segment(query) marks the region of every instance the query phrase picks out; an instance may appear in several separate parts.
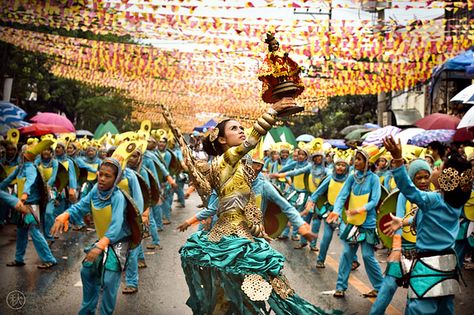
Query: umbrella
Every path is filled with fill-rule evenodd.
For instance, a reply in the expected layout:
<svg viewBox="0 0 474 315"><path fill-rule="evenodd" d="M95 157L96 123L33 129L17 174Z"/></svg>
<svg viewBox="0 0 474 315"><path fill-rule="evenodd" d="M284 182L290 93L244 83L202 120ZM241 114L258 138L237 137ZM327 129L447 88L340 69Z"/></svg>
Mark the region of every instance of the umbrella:
<svg viewBox="0 0 474 315"><path fill-rule="evenodd" d="M399 139L402 144L407 144L409 140L413 138L415 136L425 131L424 129L420 128L409 128L404 130L403 130L400 132L394 137L397 142Z"/></svg>
<svg viewBox="0 0 474 315"><path fill-rule="evenodd" d="M324 142L330 143L332 147L335 147L339 149L348 149L349 147L345 144L345 140L343 139L325 139Z"/></svg>
<svg viewBox="0 0 474 315"><path fill-rule="evenodd" d="M375 130L365 134L365 139L363 143L363 145L374 145L381 146L382 144L383 139L387 137L388 136L394 136L400 132L401 130L400 128L389 125L379 129L375 129Z"/></svg>
<svg viewBox="0 0 474 315"><path fill-rule="evenodd" d="M371 123L368 123L364 124L364 127L368 128L377 129L381 128L379 125Z"/></svg>
<svg viewBox="0 0 474 315"><path fill-rule="evenodd" d="M340 132L341 135L346 135L353 131L357 129L360 129L367 128L363 125L351 125L342 129Z"/></svg>
<svg viewBox="0 0 474 315"><path fill-rule="evenodd" d="M356 129L347 134L345 137L346 140L359 140L364 134L368 132L373 131L373 129L363 128L359 128L361 129Z"/></svg>
<svg viewBox="0 0 474 315"><path fill-rule="evenodd" d="M464 142L473 140L473 133L467 128L460 128L462 129L457 129L452 139L454 141Z"/></svg>
<svg viewBox="0 0 474 315"><path fill-rule="evenodd" d="M452 139L456 131L449 129L440 129L436 130L427 130L414 136L411 140L408 141L408 144L419 146L426 146L430 143L434 141L438 141L444 143L450 142Z"/></svg>
<svg viewBox="0 0 474 315"><path fill-rule="evenodd" d="M21 121L26 117L27 113L22 109L15 105L5 101L1 101L0 104L0 124L6 124L17 121Z"/></svg>
<svg viewBox="0 0 474 315"><path fill-rule="evenodd" d="M23 121L15 121L8 123L4 124L0 123L0 135L6 135L9 129L10 130L12 128L16 128L16 129L30 125L30 123Z"/></svg>
<svg viewBox="0 0 474 315"><path fill-rule="evenodd" d="M473 127L474 125L474 106L470 108L464 115L457 127L458 129L463 128Z"/></svg>
<svg viewBox="0 0 474 315"><path fill-rule="evenodd" d="M297 142L308 142L312 141L315 137L311 135L307 134L304 134L299 136L296 139Z"/></svg>
<svg viewBox="0 0 474 315"><path fill-rule="evenodd" d="M473 105L474 103L474 95L473 95L462 104L468 104Z"/></svg>
<svg viewBox="0 0 474 315"><path fill-rule="evenodd" d="M460 92L450 99L450 101L455 102L453 101L463 102L463 103L468 101L470 98L474 96L474 84L471 85L465 88Z"/></svg>
<svg viewBox="0 0 474 315"><path fill-rule="evenodd" d="M30 119L33 122L44 124L60 126L65 128L70 132L75 132L75 130L74 126L68 118L54 113L44 112L46 113L38 113L37 115Z"/></svg>
<svg viewBox="0 0 474 315"><path fill-rule="evenodd" d="M460 121L460 119L454 116L449 115L440 113L436 113L427 116L415 122L415 125L426 130L445 129L456 129Z"/></svg>
<svg viewBox="0 0 474 315"><path fill-rule="evenodd" d="M77 136L82 137L88 136L93 137L93 133L87 130L77 130L76 133Z"/></svg>
<svg viewBox="0 0 474 315"><path fill-rule="evenodd" d="M38 123L34 123L29 126L23 127L19 129L20 133L24 135L33 136L39 136L47 134L58 133L68 133L71 131L66 128L61 126L44 124Z"/></svg>

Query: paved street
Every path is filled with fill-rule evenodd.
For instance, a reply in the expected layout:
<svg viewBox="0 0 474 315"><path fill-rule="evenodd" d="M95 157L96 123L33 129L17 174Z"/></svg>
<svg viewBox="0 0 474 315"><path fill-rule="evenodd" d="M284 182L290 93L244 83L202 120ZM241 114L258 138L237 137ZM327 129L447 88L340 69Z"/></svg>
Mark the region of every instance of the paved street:
<svg viewBox="0 0 474 315"><path fill-rule="evenodd" d="M69 232L66 237L62 236L53 246L53 252L60 264L48 271L40 271L36 267L39 261L31 241L28 245L25 267L5 267L6 263L13 260L15 251L14 226L7 226L1 231L0 242L0 273L1 277L0 304L0 314L74 314L78 312L82 296L82 288L79 271L84 255L82 251L84 245L94 241L95 232ZM185 304L188 295L188 290L181 267L178 249L185 241L187 236L194 231L195 227L185 233L176 232L176 226L193 213L200 202L196 194L188 200L186 209L173 209L173 221L161 234L163 250L154 252L146 251L148 268L140 270L139 292L134 295L126 296L119 293L116 314L192 314ZM314 269L316 254L307 249L293 250L293 241L275 241L271 244L287 258L284 271L294 289L307 300L325 309L341 309L346 314L367 314L372 302L362 297L362 293L370 290L370 284L362 266L352 274L345 300L338 300L332 297L337 277L337 267L341 246L337 237L334 237L326 264L326 269ZM463 275L469 286L456 299L456 314L474 314L474 300L469 292L474 284L474 271L464 271ZM6 303L7 294L15 290L22 292L26 299L25 305L19 310L12 310ZM404 309L406 290L400 288L386 314L402 314ZM383 252L378 252L377 257L385 270L385 256ZM144 244L150 243L148 238Z"/></svg>

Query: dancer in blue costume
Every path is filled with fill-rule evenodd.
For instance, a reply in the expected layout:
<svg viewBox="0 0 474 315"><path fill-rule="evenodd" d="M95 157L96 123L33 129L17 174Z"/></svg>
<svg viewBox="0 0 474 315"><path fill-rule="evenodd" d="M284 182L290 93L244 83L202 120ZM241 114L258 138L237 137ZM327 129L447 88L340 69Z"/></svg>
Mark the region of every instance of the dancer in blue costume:
<svg viewBox="0 0 474 315"><path fill-rule="evenodd" d="M310 173L305 179L306 186L310 195L314 193L326 176L327 174L324 159L324 153L322 147L323 141L321 138L317 138L310 143L311 163ZM311 230L315 235L319 234L321 223L321 218L318 214L320 209L314 208L307 214L304 216L305 220L308 224L311 223ZM311 241L310 246L311 251L320 251L317 247L317 237ZM304 248L307 244L307 240L301 237L299 246L295 246L296 249Z"/></svg>
<svg viewBox="0 0 474 315"><path fill-rule="evenodd" d="M53 158L52 153L52 148L50 147L43 150L40 155L40 159L36 159L35 163L42 177L44 182L46 182L47 189L48 203L47 201L44 217L44 219L42 223L44 235L50 246L54 241L54 237L50 234L50 230L54 223L55 217L61 213L55 213L55 210L59 204L58 195L55 186L56 176L58 171L58 167L59 162Z"/></svg>
<svg viewBox="0 0 474 315"><path fill-rule="evenodd" d="M45 149L51 146L52 142L49 140L45 140L31 148L27 148L25 152L19 153L22 158L17 168L6 178L0 184L0 190L4 190L13 180L16 180L18 186L17 193L21 204L30 206L31 213L23 214L17 219L17 226L16 249L15 260L7 264L7 266L25 266L24 257L28 242L28 234L31 236L33 243L42 263L38 268L43 269L48 269L57 264L56 260L48 246L47 242L40 230L40 207L43 190L43 182L39 173L33 162L36 156Z"/></svg>
<svg viewBox="0 0 474 315"><path fill-rule="evenodd" d="M294 292L281 272L283 265L284 257L270 247L265 239L266 235L263 226L261 210L255 205L255 196L250 186L256 174L250 165L242 160L243 156L252 149L275 122L277 111L286 108L287 104L285 99L276 104L255 123L247 139L243 127L236 120L225 120L219 123L214 130L205 140L205 151L217 157L210 163L208 176L210 187L215 189L219 198L219 202L217 214L218 220L210 232L198 232L192 235L180 250L182 265L191 295L187 302L194 314L233 313L241 314L256 313L267 313L271 310L277 314L321 314L321 310L307 302Z"/></svg>
<svg viewBox="0 0 474 315"><path fill-rule="evenodd" d="M96 173L101 164L102 160L98 158L97 153L97 149L93 145L89 145L86 149L84 157L79 157L78 160L81 159L83 163L89 167L87 176L87 180L84 184L81 190L81 198L86 196L95 184L97 180L97 175ZM80 162L78 162L79 167L82 167Z"/></svg>
<svg viewBox="0 0 474 315"><path fill-rule="evenodd" d="M349 172L350 154L346 154L340 151L334 155L334 161L335 167L331 176L326 177L316 190L311 196L307 203L306 208L302 215L307 215L314 208L317 201L321 196L327 195L327 200L321 208L316 210L320 220L325 220L329 214L329 213L333 211L335 201L347 178ZM338 224L330 224L324 221L324 232L322 240L321 239L320 250L316 264L316 268L325 268L324 264L329 246L332 239L333 233Z"/></svg>
<svg viewBox="0 0 474 315"><path fill-rule="evenodd" d="M293 150L293 146L291 144L284 142L280 142L282 143L278 143L279 147L279 158L275 164L274 162L272 169L268 172L271 173L277 173L281 171L289 161L294 161L289 158L290 154L290 150L291 152ZM277 180L276 178L274 184L278 187L280 191L284 194L286 193L288 187L287 182L289 181L285 178L278 178Z"/></svg>
<svg viewBox="0 0 474 315"><path fill-rule="evenodd" d="M173 186L166 182L163 183L163 193L164 199L162 205L162 221L164 225L171 224L171 210L174 191L178 187L174 180L173 181L175 183ZM164 162L164 164L169 173L170 170L170 165L172 157L170 152L167 149L168 142L168 138L166 134L165 134L159 139L157 147L156 154L160 156Z"/></svg>
<svg viewBox="0 0 474 315"><path fill-rule="evenodd" d="M93 218L99 240L85 249L86 255L81 268L81 279L83 286L83 296L81 308L79 312L80 315L95 314L100 295L102 295L100 307L100 314L112 314L116 305L117 292L120 286L121 273L124 267L128 249L128 243L131 232L125 218L127 202L124 195L117 187L118 183L122 178L122 167L116 159L106 157L99 168L98 182L94 185L89 194L62 214L57 217L51 232L54 235L60 232L68 230L69 220L75 223L88 213L92 213Z"/></svg>
<svg viewBox="0 0 474 315"><path fill-rule="evenodd" d="M9 129L7 139L3 144L5 148L5 155L0 158L0 164L5 171L7 176L11 174L18 166L19 162L19 158L17 144L19 137L19 131L15 129L10 131ZM5 224L10 212L10 208L6 205L0 199L0 226ZM12 182L10 186L3 189L5 191L13 191L13 186L15 182Z"/></svg>
<svg viewBox="0 0 474 315"><path fill-rule="evenodd" d="M366 271L370 281L374 289L363 295L367 297L376 297L381 285L383 278L379 263L375 260L374 248L378 241L376 233L376 206L378 205L381 195L381 187L379 179L369 168L369 164L376 158L379 153L378 147L370 146L357 150L354 160L354 174L350 175L346 181L337 198L334 207L334 211L328 215L327 222L332 223L337 221L343 210L345 202L349 199L348 209L346 212L349 225L341 224L341 237L344 248L343 253L340 258L337 283L334 297L343 298L347 289L349 276L353 259L356 252L360 244L362 250L362 254ZM349 233L357 228L358 233ZM352 234L357 236L352 238Z"/></svg>
<svg viewBox="0 0 474 315"><path fill-rule="evenodd" d="M291 193L287 197L288 201L296 208L298 212L303 212L308 196L307 186L305 182L305 175L310 173L311 169L311 164L307 161L309 153L305 148L298 148L298 162L293 165L293 170L289 171L284 171L288 166L283 167L279 173L271 174L269 178L281 178L292 177ZM290 226L289 224L278 238L283 240L288 239L290 231ZM293 227L293 231L290 239L297 241L299 240L297 228ZM300 246L299 244L294 246Z"/></svg>
<svg viewBox="0 0 474 315"><path fill-rule="evenodd" d="M398 196L396 211L396 217L404 219L404 227L396 226L393 231L390 227L386 234L393 235L393 241L391 253L387 260L388 262L386 272L381 289L374 304L372 306L370 314L374 315L378 314L383 315L386 309L390 303L398 287L405 284L402 282L405 280L415 256L416 236L416 224L412 221L416 214L417 206L409 202L401 192ZM410 162L408 173L415 186L422 191L428 191L430 186L431 169L429 165L425 160L418 159Z"/></svg>
<svg viewBox="0 0 474 315"><path fill-rule="evenodd" d="M403 164L401 143L397 144L393 138L389 137L384 140L384 146L392 155L395 162L393 173L398 187L408 200L419 206L416 219L417 234L416 245L417 254L410 272L407 306L405 314L409 315L416 314L454 314L454 295L459 292L457 258L454 249L455 242L459 229L459 218L463 207L470 197L472 186L472 172L470 163L456 153L452 154L442 165L441 173L438 179L441 190L440 192L424 192L416 188L408 177L406 169ZM400 227L403 223L401 218L394 218Z"/></svg>

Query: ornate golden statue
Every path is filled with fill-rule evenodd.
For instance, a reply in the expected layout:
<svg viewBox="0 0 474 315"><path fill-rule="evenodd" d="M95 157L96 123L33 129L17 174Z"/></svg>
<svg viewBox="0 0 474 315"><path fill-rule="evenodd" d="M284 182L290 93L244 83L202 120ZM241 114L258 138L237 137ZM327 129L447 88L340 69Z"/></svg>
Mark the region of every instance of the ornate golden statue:
<svg viewBox="0 0 474 315"><path fill-rule="evenodd" d="M262 99L267 103L274 103L285 97L295 98L303 92L304 87L299 76L301 69L298 64L289 57L287 53L279 50L279 43L269 31L265 40L268 45L269 52L266 57L262 65L258 71L258 78L262 83ZM278 116L284 116L293 114L301 111L305 108L295 105L285 110L286 111Z"/></svg>

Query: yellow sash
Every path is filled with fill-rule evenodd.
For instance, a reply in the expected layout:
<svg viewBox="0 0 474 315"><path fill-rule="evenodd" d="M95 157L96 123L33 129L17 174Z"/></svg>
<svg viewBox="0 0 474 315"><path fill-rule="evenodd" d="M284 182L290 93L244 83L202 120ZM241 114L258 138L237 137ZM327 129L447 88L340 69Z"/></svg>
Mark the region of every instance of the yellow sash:
<svg viewBox="0 0 474 315"><path fill-rule="evenodd" d="M369 194L361 195L354 195L352 191L351 194L349 198L348 209L349 210L353 210L358 209L364 206L368 203L369 198ZM367 217L367 211L363 211L365 212L354 215L350 216L349 214L347 217L347 222L350 224L358 226L362 225L365 221Z"/></svg>
<svg viewBox="0 0 474 315"><path fill-rule="evenodd" d="M464 207L464 213L466 218L471 221L474 221L474 191L471 191L470 199L467 202Z"/></svg>
<svg viewBox="0 0 474 315"><path fill-rule="evenodd" d="M396 183L393 177L390 179L389 188L390 186L390 191L392 191L396 189L397 187Z"/></svg>
<svg viewBox="0 0 474 315"><path fill-rule="evenodd" d="M87 179L89 181L95 181L97 177L97 173L95 172L88 172ZM97 169L98 165L97 163L93 164L86 163L90 166L96 169Z"/></svg>
<svg viewBox="0 0 474 315"><path fill-rule="evenodd" d="M329 204L334 205L335 203L335 201L344 183L345 182L338 182L332 179L331 179L329 183L328 189L327 193L328 199Z"/></svg>
<svg viewBox="0 0 474 315"><path fill-rule="evenodd" d="M414 234L410 231L410 226L404 226L402 229L402 235L403 239L412 243L416 243L416 235L412 235ZM414 213L411 214L407 216L408 212L409 214L413 208L413 207L417 207L416 205L411 203L412 202L407 201L406 203L406 207L405 214L406 218L410 219L414 217Z"/></svg>
<svg viewBox="0 0 474 315"><path fill-rule="evenodd" d="M277 166L277 171L279 172L282 168L283 167L282 164L278 163ZM278 181L282 182L286 182L286 178L278 178Z"/></svg>
<svg viewBox="0 0 474 315"><path fill-rule="evenodd" d="M305 173L294 176L293 180L293 184L295 188L295 189L300 190L306 190L305 181L304 182Z"/></svg>
<svg viewBox="0 0 474 315"><path fill-rule="evenodd" d="M41 175L45 182L46 182L50 179L52 175L53 169L52 167L45 168L41 163L38 168Z"/></svg>
<svg viewBox="0 0 474 315"><path fill-rule="evenodd" d="M69 163L68 162L70 161L67 160L63 160L65 161L61 161L61 164L64 166L67 171L68 171Z"/></svg>
<svg viewBox="0 0 474 315"><path fill-rule="evenodd" d="M125 192L129 192L127 193L131 194L130 188L129 187L128 180L129 179L125 178L123 179L119 182L118 187L125 191Z"/></svg>
<svg viewBox="0 0 474 315"><path fill-rule="evenodd" d="M17 195L19 199L21 199L26 181L26 177L22 177L24 178L17 178Z"/></svg>
<svg viewBox="0 0 474 315"><path fill-rule="evenodd" d="M95 208L93 202L91 202L91 206L93 219L98 237L101 238L103 237L108 229L111 222L112 216L112 209L111 205L109 205L103 208Z"/></svg>
<svg viewBox="0 0 474 315"><path fill-rule="evenodd" d="M308 189L312 194L315 191L321 182L321 178L313 178L312 174L311 173L308 177Z"/></svg>
<svg viewBox="0 0 474 315"><path fill-rule="evenodd" d="M15 171L18 166L19 165L16 165L12 166L4 166L4 168L6 172L7 177ZM9 184L12 185L13 185L17 183L17 180L15 179Z"/></svg>
<svg viewBox="0 0 474 315"><path fill-rule="evenodd" d="M384 182L385 176L380 176L380 182L383 186Z"/></svg>

